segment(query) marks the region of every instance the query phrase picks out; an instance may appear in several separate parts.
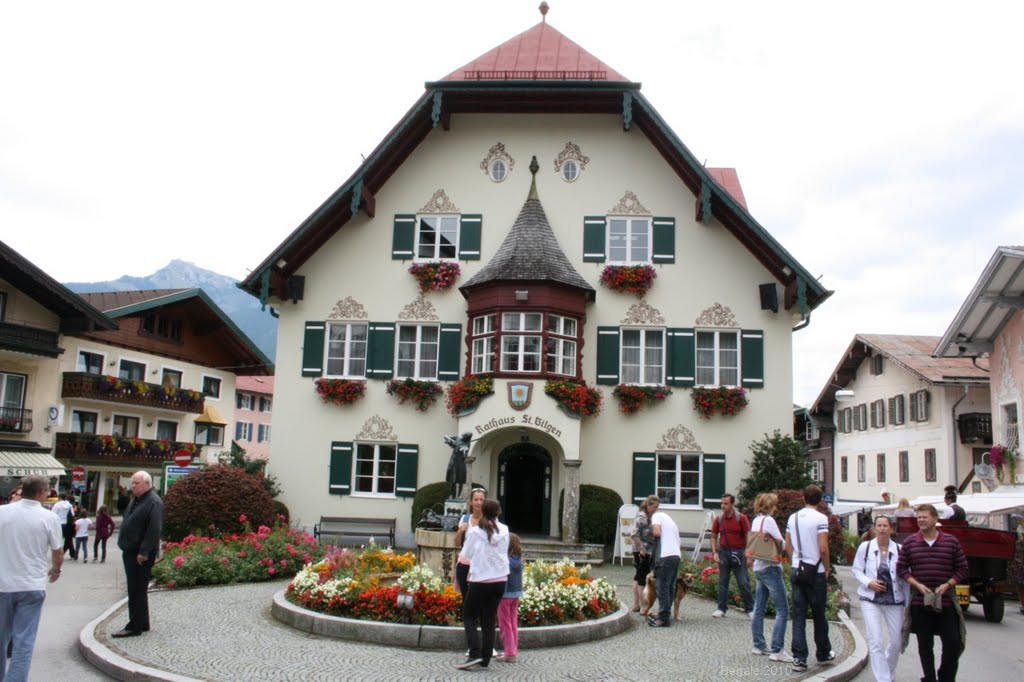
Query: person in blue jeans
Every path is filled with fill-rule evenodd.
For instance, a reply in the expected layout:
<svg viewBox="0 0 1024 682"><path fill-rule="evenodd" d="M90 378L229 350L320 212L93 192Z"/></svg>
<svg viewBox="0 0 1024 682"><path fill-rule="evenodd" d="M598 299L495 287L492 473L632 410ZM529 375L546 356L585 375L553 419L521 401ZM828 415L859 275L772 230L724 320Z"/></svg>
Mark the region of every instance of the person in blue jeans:
<svg viewBox="0 0 1024 682"><path fill-rule="evenodd" d="M793 609L792 616L793 627L792 640L793 672L806 672L809 652L806 636L806 616L809 608L813 618L816 659L820 665L828 665L834 662L835 656L830 644L828 622L825 615L827 594L827 576L832 572L828 544L828 518L816 509L822 498L822 489L814 484L804 489L805 506L789 517L785 537L787 554L792 558L791 580ZM817 566L812 584L803 584L797 581L797 568L801 562Z"/></svg>
<svg viewBox="0 0 1024 682"><path fill-rule="evenodd" d="M784 649L786 629L789 615L788 599L784 584L781 563L781 550L783 537L773 516L778 504L778 496L773 493L762 493L756 497L754 507L755 517L751 524L752 532L761 533L771 537L779 549L778 556L770 560L757 558L752 562L756 581L754 607L751 626L753 642L752 654L759 655L768 654L771 661L791 663L793 659ZM772 633L772 641L769 649L764 636L764 619L769 595L776 609L776 618Z"/></svg>
<svg viewBox="0 0 1024 682"><path fill-rule="evenodd" d="M751 614L754 608L753 597L750 587L745 554L747 534L750 530L750 523L746 516L735 509L735 497L727 492L721 499L722 514L715 519L712 525L710 541L713 559L718 565L719 573L717 610L711 615L717 618L724 617L727 613L730 574L734 574L746 614Z"/></svg>

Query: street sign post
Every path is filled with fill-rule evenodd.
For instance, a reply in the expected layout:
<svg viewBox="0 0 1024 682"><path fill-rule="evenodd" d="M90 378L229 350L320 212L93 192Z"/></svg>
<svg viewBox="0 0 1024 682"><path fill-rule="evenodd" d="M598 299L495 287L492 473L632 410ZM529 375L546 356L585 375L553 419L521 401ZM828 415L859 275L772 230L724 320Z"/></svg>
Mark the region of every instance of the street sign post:
<svg viewBox="0 0 1024 682"><path fill-rule="evenodd" d="M203 466L195 464L187 466L177 466L171 462L164 462L163 490L165 494L174 482L183 477L200 470Z"/></svg>
<svg viewBox="0 0 1024 682"><path fill-rule="evenodd" d="M73 481L84 481L86 477L86 472L84 468L80 466L77 466L72 469L71 474Z"/></svg>

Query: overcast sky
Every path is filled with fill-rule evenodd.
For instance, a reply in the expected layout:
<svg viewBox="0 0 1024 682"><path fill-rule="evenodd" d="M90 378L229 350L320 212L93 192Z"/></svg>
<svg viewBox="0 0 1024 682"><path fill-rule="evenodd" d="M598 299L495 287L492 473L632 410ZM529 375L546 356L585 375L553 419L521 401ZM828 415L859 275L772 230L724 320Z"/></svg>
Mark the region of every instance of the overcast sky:
<svg viewBox="0 0 1024 682"><path fill-rule="evenodd" d="M175 257L241 279L342 183L418 98L425 82L437 79L539 21L538 0L418 2L179 2L4 2L0 19L0 238L59 281L92 281L150 274ZM1024 243L1024 42L1013 2L741 2L550 0L549 23L626 77L643 83L643 92L696 156L711 166L736 167L753 216L835 294L795 337L795 402L806 405L817 395L855 332L942 335L997 245Z"/></svg>

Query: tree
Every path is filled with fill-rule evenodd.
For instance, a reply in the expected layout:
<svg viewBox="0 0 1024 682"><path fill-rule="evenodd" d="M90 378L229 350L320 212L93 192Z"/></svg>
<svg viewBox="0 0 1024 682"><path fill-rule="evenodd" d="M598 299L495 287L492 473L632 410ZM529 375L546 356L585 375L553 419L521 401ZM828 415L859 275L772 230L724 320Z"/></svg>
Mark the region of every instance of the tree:
<svg viewBox="0 0 1024 682"><path fill-rule="evenodd" d="M789 435L784 436L776 429L770 436L766 433L762 440L753 442L750 447L754 459L748 461L750 468L750 476L742 479L737 494L742 508L750 506L758 493L788 489L800 490L813 483L810 474L810 465L807 459L805 445Z"/></svg>
<svg viewBox="0 0 1024 682"><path fill-rule="evenodd" d="M245 449L239 446L237 442L232 441L231 449L227 455L221 457L221 463L227 466L239 468L258 479L271 497L275 498L282 492L275 477L264 472L268 461L264 459L253 459L247 457Z"/></svg>

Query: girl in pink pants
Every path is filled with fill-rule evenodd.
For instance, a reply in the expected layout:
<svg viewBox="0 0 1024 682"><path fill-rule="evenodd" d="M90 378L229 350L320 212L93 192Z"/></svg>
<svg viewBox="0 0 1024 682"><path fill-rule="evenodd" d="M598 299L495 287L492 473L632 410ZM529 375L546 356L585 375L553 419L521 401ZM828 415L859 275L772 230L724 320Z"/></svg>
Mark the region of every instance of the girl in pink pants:
<svg viewBox="0 0 1024 682"><path fill-rule="evenodd" d="M518 607L519 599L522 595L522 580L523 564L521 543L519 537L513 533L509 539L509 562L510 572L507 578L506 589L498 608L498 622L501 638L504 646L503 653L495 658L498 662L515 662L518 651Z"/></svg>

